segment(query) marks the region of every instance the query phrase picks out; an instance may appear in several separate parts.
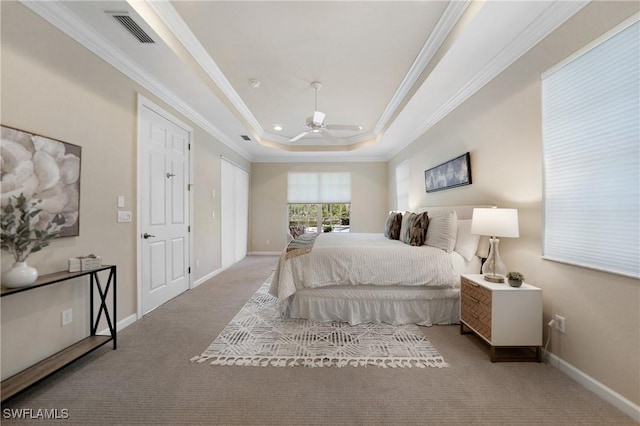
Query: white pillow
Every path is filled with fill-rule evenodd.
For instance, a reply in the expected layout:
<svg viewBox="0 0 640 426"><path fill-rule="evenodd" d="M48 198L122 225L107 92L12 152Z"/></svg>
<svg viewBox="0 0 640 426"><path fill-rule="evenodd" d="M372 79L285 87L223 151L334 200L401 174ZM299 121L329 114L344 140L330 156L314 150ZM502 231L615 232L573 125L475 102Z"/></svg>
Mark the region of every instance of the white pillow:
<svg viewBox="0 0 640 426"><path fill-rule="evenodd" d="M457 237L454 249L454 251L460 254L465 260L470 261L475 256L480 239L480 235L471 234L471 224L472 220L468 219L469 220L458 220L457 227Z"/></svg>
<svg viewBox="0 0 640 426"><path fill-rule="evenodd" d="M457 233L457 216L456 211L452 210L446 212L440 213L430 218L425 243L426 245L442 249L448 253L452 252L455 246Z"/></svg>

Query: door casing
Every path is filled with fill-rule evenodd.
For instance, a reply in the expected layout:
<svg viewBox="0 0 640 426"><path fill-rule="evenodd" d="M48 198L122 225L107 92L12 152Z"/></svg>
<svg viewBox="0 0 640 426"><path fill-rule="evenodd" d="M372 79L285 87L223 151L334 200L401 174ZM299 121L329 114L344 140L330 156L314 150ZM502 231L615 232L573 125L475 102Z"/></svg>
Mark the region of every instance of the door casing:
<svg viewBox="0 0 640 426"><path fill-rule="evenodd" d="M189 190L188 193L189 215L188 221L191 231L189 235L188 258L187 263L190 271L193 271L193 237L194 233L193 220L193 180L194 166L193 168L194 150L195 147L193 133L193 128L142 95L138 93L137 106L137 159L136 226L136 269L137 291L137 319L141 319L144 314L143 311L142 296L143 292L142 285L142 226L141 210L142 199L141 199L143 180L141 173L143 159L141 153L141 133L142 131L140 115L143 108L147 107L168 120L173 122L186 130L189 134L189 139L191 146L188 163L189 168L188 183ZM193 289L193 281L192 274L188 273L188 288Z"/></svg>

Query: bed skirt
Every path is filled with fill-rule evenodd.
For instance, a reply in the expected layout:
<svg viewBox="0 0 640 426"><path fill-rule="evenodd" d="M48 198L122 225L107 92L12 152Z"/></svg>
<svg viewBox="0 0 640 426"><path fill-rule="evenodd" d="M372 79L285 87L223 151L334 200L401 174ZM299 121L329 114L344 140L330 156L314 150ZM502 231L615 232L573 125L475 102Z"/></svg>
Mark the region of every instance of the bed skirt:
<svg viewBox="0 0 640 426"><path fill-rule="evenodd" d="M452 289L430 289L421 287L361 286L337 286L299 290L289 298L286 314L292 318L303 318L320 322L337 321L346 322L352 325L370 322L383 322L396 325L415 324L429 326L436 324L458 324L460 316L460 290L456 288Z"/></svg>

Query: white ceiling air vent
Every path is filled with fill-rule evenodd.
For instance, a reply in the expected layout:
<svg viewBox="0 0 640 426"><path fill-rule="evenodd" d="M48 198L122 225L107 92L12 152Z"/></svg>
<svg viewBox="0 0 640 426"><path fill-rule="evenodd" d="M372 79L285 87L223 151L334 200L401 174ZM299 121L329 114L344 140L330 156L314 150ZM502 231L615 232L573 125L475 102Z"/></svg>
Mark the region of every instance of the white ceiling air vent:
<svg viewBox="0 0 640 426"><path fill-rule="evenodd" d="M155 41L134 21L131 17L128 12L104 12L111 16L117 21L132 35L141 43L155 43Z"/></svg>

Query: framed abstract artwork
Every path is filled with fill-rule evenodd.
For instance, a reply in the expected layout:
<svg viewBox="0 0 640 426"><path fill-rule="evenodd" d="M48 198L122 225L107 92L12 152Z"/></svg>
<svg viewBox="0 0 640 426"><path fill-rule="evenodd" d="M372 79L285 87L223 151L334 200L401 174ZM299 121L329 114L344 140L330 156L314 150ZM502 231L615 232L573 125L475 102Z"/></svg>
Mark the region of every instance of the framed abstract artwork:
<svg viewBox="0 0 640 426"><path fill-rule="evenodd" d="M38 217L45 224L51 221L56 214L63 215L65 222L58 236L79 236L80 181L81 161L81 148L82 147L10 127L0 126L0 149L2 162L0 164L1 188L1 202L4 207L11 197L24 195L27 201L38 202L38 207L41 211Z"/></svg>
<svg viewBox="0 0 640 426"><path fill-rule="evenodd" d="M470 158L469 151L465 154L425 171L425 184L427 193L438 191L460 186L472 184Z"/></svg>

